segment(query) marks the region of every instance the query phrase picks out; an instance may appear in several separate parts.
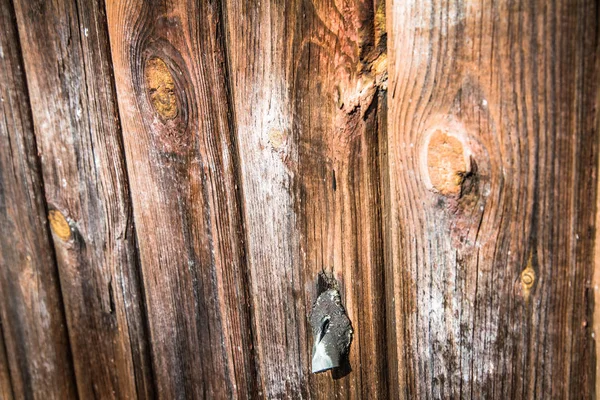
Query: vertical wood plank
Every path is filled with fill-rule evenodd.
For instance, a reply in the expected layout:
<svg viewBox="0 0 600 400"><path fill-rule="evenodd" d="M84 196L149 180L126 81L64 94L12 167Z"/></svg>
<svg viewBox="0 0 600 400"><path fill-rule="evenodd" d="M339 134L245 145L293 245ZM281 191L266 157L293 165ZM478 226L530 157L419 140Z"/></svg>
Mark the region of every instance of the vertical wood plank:
<svg viewBox="0 0 600 400"><path fill-rule="evenodd" d="M593 322L592 326L595 350L595 357L596 361L595 368L595 393L596 399L600 398L600 317L600 228L600 203L600 184L597 185L596 200L596 225L594 243L595 243L594 252L594 267L592 284L594 296L594 305ZM597 95L596 104L600 104L600 90L598 90ZM597 132L600 132L600 117L597 120ZM600 157L598 157L597 173L600 171ZM596 178L596 179L600 179L597 174Z"/></svg>
<svg viewBox="0 0 600 400"><path fill-rule="evenodd" d="M350 1L251 2L233 0L225 2L225 8L232 88L241 163L251 287L262 393L269 398L301 396L319 398L347 397L352 398L379 397L387 392L387 360L385 348L383 252L379 165L379 136L382 131L378 113L382 86L385 80L385 6L384 2ZM351 373L338 380L337 373L310 374L312 333L307 323L307 315L316 296L315 281L322 270L333 276L339 281L343 300L353 325L354 339L350 354Z"/></svg>
<svg viewBox="0 0 600 400"><path fill-rule="evenodd" d="M5 399L13 396L5 391L10 389L16 398L40 399L69 399L77 396L56 266L47 223L43 190L30 107L20 51L18 34L12 2L8 0L0 0L0 233L0 314L1 328L0 337L0 398Z"/></svg>
<svg viewBox="0 0 600 400"><path fill-rule="evenodd" d="M389 1L388 5L389 51L390 60L389 135L391 214L395 307L389 322L399 366L391 385L402 398L591 398L594 388L594 350L592 336L592 279L598 148L598 2L581 0L517 0L504 2L419 0Z"/></svg>
<svg viewBox="0 0 600 400"><path fill-rule="evenodd" d="M241 179L243 191L244 217L247 226L246 241L256 347L257 369L260 378L259 395L267 398L308 397L308 371L310 360L306 339L309 334L306 324L307 309L305 304L304 277L299 267L300 263L298 222L294 208L292 168L297 161L298 150L297 141L293 136L292 101L288 87L293 78L293 43L298 23L299 1L282 2L225 1L223 6L227 38L228 55L236 133L239 145Z"/></svg>
<svg viewBox="0 0 600 400"><path fill-rule="evenodd" d="M244 398L256 396L257 375L254 366L253 343L247 292L244 232L238 188L238 162L231 122L231 113L224 56L221 11L218 2L199 2L183 0L170 2L123 1L109 0L106 4L120 110L123 122L124 135L147 302L158 393L160 398Z"/></svg>
<svg viewBox="0 0 600 400"><path fill-rule="evenodd" d="M338 381L336 372L311 376L311 395L320 398L382 398L387 392L387 355L385 349L385 324L384 267L382 235L379 152L379 136L382 132L378 113L386 71L385 32L380 24L385 18L384 2L379 3L360 0L349 2L303 2L298 15L303 15L293 59L294 65L290 94L292 100L293 136L298 142L298 163L292 171L295 207L300 234L300 264L295 266L302 270L307 311L316 296L314 282L318 273L323 270L334 276L339 283L346 310L353 324L354 342L350 354L351 373ZM305 350L312 351L313 336L309 331Z"/></svg>
<svg viewBox="0 0 600 400"><path fill-rule="evenodd" d="M135 241L115 96L111 74L110 59L105 18L99 2L58 0L54 1L16 1L15 6L32 108L38 151L41 157L48 216L57 257L78 389L80 398L149 398L153 392L149 355L145 336L142 300L139 287Z"/></svg>
<svg viewBox="0 0 600 400"><path fill-rule="evenodd" d="M0 323L0 398L7 400L11 400L14 398L8 362L6 351L6 347L3 334L3 330L1 320Z"/></svg>

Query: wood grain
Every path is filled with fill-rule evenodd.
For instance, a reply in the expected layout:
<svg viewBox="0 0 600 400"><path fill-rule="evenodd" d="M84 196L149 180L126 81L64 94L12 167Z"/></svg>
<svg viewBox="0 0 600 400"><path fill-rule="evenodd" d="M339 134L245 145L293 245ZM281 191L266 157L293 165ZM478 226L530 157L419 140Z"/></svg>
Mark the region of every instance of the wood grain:
<svg viewBox="0 0 600 400"><path fill-rule="evenodd" d="M176 1L172 2L120 1L111 0L106 3L113 59L134 208L148 310L156 384L159 398L241 398L256 397L258 376L254 364L254 348L247 290L245 245L238 176L239 163L232 124L232 111L229 98L221 10L218 2Z"/></svg>
<svg viewBox="0 0 600 400"><path fill-rule="evenodd" d="M0 394L1 398L7 400L11 400L14 398L11 381L7 355L6 352L6 347L3 335L1 320L0 322Z"/></svg>
<svg viewBox="0 0 600 400"><path fill-rule="evenodd" d="M598 342L600 339L600 229L597 228L600 227L600 185L597 185L596 200L596 227L594 241L594 266L592 284L594 292L594 304L593 323L592 325L595 348L595 357L596 361L595 366L595 393L596 399L600 398L600 346ZM600 118L597 118L596 132L600 132ZM600 89L597 92L596 104L600 104ZM597 171L600 171L600 155L598 161Z"/></svg>
<svg viewBox="0 0 600 400"><path fill-rule="evenodd" d="M328 3L315 1L303 3L298 14L303 16L299 32L301 40L295 43L293 80L290 86L290 96L292 100L293 136L297 141L298 151L297 165L292 169L295 211L300 234L300 264L295 267L302 271L304 300L308 310L317 295L314 284L317 274L323 270L333 275L340 284L345 307L353 325L354 340L349 359L352 372L338 380L338 372L310 376L311 398L382 398L387 392L387 357L385 345L385 322L384 267L380 194L379 135L383 133L379 117L386 62L384 30L376 23L384 18L384 4L362 1ZM311 351L313 339L309 334L304 352Z"/></svg>
<svg viewBox="0 0 600 400"><path fill-rule="evenodd" d="M217 398L419 398L592 398L600 396L597 337L600 333L599 201L600 3L595 0L292 0L286 1L196 0L0 0L0 335L0 399L16 398ZM312 336L308 319L321 272L335 278L354 330L348 368L319 374L311 374Z"/></svg>
<svg viewBox="0 0 600 400"><path fill-rule="evenodd" d="M79 398L152 398L153 387L138 277L135 241L116 103L112 80L106 24L99 2L58 0L54 1L16 1L15 6L32 109L38 151L40 155L49 220L59 269ZM61 349L64 357L68 351Z"/></svg>
<svg viewBox="0 0 600 400"><path fill-rule="evenodd" d="M0 398L5 399L10 397L33 399L67 399L76 397L76 390L55 260L53 253L46 216L43 188L28 96L15 17L11 1L0 0L0 260L0 364Z"/></svg>
<svg viewBox="0 0 600 400"><path fill-rule="evenodd" d="M228 53L240 158L254 322L257 345L258 370L262 379L260 392L268 398L304 397L319 398L380 396L387 391L384 313L383 250L381 224L379 160L379 136L382 131L379 119L380 86L385 79L384 3L362 1L340 2L331 1L253 2L231 0L225 2ZM334 276L340 284L343 300L355 330L350 355L351 373L343 377L328 372L313 376L310 371L313 338L307 323L307 315L316 296L316 279L321 270Z"/></svg>
<svg viewBox="0 0 600 400"><path fill-rule="evenodd" d="M299 242L300 238L292 193L293 180L289 165L297 161L298 147L293 134L292 104L288 87L293 75L293 56L291 49L299 3L294 1L276 4L265 2L225 1L223 6L236 133L239 145L240 175L243 190L244 216L247 229L246 242L253 315L253 330L255 334L259 397L272 398L307 397L309 390L307 383L310 360L306 339L309 334L306 324L307 312L303 279L300 263Z"/></svg>
<svg viewBox="0 0 600 400"><path fill-rule="evenodd" d="M390 383L392 398L593 398L595 352L591 327L593 303L592 279L598 152L598 3L594 1L555 1L527 0L499 2L407 1L387 1L390 68L388 125L391 203L391 245L393 256L393 308L388 322L399 366Z"/></svg>

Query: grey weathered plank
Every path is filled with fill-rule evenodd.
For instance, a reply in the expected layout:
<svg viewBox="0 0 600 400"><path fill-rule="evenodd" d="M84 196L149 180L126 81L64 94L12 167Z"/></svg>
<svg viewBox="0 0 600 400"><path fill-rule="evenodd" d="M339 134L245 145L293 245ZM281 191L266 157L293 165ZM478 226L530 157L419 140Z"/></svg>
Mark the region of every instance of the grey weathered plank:
<svg viewBox="0 0 600 400"><path fill-rule="evenodd" d="M251 289L261 391L266 397L361 398L381 396L387 392L387 359L385 347L383 254L379 164L379 135L382 134L379 103L383 98L382 86L385 80L385 11L383 2L353 1L345 3L314 1L262 2L229 0L224 2L228 36L227 41L236 130L239 146ZM313 338L306 319L316 295L315 283L321 270L333 275L339 282L343 299L354 328L354 338L350 354L351 373L338 380L340 372L312 375L310 369Z"/></svg>
<svg viewBox="0 0 600 400"><path fill-rule="evenodd" d="M84 398L152 398L153 387L138 277L135 241L115 95L111 78L111 66L106 25L100 2L58 0L54 1L15 1L15 7L32 109L38 151L40 155L48 213L58 265L79 397Z"/></svg>
<svg viewBox="0 0 600 400"><path fill-rule="evenodd" d="M148 309L156 382L160 398L244 398L257 396L257 383L246 279L246 263L238 175L239 163L233 133L223 45L223 25L219 3L182 0L171 2L119 1L111 0L106 3L119 105L123 123L123 130Z"/></svg>
<svg viewBox="0 0 600 400"><path fill-rule="evenodd" d="M5 392L9 389L16 398L37 398L66 399L76 397L75 385L56 266L47 223L42 182L33 129L33 125L22 62L18 35L12 2L8 0L0 0L0 259L0 316L2 332L0 364L0 394L3 399L13 395Z"/></svg>
<svg viewBox="0 0 600 400"><path fill-rule="evenodd" d="M389 144L393 267L393 309L388 322L399 367L391 380L392 396L406 398L593 398L595 359L591 325L593 295L591 286L597 189L599 52L598 1L540 0L454 2L430 0L388 1L388 6L389 57Z"/></svg>

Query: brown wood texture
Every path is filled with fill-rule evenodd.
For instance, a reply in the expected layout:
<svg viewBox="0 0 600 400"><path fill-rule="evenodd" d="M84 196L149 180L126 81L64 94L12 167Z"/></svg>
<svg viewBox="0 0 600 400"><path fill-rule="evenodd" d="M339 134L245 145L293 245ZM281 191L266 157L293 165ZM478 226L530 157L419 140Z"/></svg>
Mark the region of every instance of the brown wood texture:
<svg viewBox="0 0 600 400"><path fill-rule="evenodd" d="M178 398L353 398L512 398L594 398L600 385L597 366L600 286L599 203L600 2L593 0L127 0L0 0L0 398ZM311 374L312 333L308 317L317 294L317 276L323 272L335 278L354 331L348 370Z"/></svg>
<svg viewBox="0 0 600 400"><path fill-rule="evenodd" d="M0 394L1 398L7 400L11 400L14 398L9 368L8 361L4 339L2 331L2 325L0 320Z"/></svg>
<svg viewBox="0 0 600 400"><path fill-rule="evenodd" d="M598 185L596 195L596 220L594 252L594 267L592 283L594 292L594 309L592 327L595 346L595 355L596 359L595 368L595 393L596 399L600 398L600 345L598 342L600 339L600 229L597 228L600 227L600 185ZM600 117L598 117L596 123L596 132L600 132ZM600 104L600 89L597 92L596 104ZM600 171L600 155L598 159L597 171Z"/></svg>
<svg viewBox="0 0 600 400"><path fill-rule="evenodd" d="M595 356L592 329L595 208L598 173L598 3L594 1L422 1L388 1L389 106L388 123L391 205L393 298L388 325L393 332L390 356L400 363L391 376L392 398L593 398Z"/></svg>
<svg viewBox="0 0 600 400"><path fill-rule="evenodd" d="M261 393L269 398L304 396L318 398L383 396L387 389L384 316L383 246L382 242L379 173L379 137L382 125L379 119L380 85L385 76L384 3L362 1L340 2L310 1L266 2L224 1L228 54L236 129L239 146L244 209L258 369L261 380ZM354 339L350 354L351 374L334 381L331 373L312 375L310 371L313 338L306 319L316 295L315 281L322 270L334 276L340 284L343 300L353 325Z"/></svg>
<svg viewBox="0 0 600 400"><path fill-rule="evenodd" d="M596 196L596 225L595 236L594 259L594 267L592 284L594 291L594 310L592 327L593 331L593 335L595 342L595 355L596 359L595 372L595 393L596 399L600 398L600 363L597 361L600 360L600 346L597 341L600 340L600 229L596 228L600 226L600 192L600 186L598 184ZM600 90L598 90L596 104L600 104ZM597 119L597 132L600 132L600 118ZM600 171L600 157L598 157L597 171Z"/></svg>
<svg viewBox="0 0 600 400"><path fill-rule="evenodd" d="M232 126L232 113L228 90L221 9L218 2L179 1L175 2L111 1L106 3L116 81L129 171L147 303L156 383L160 398L245 398L255 396L258 379L255 368L254 349L247 291L246 261L238 176L239 163Z"/></svg>
<svg viewBox="0 0 600 400"><path fill-rule="evenodd" d="M111 66L105 18L100 2L58 0L54 1L16 1L15 6L32 109L38 152L40 157L50 226L57 259L79 397L84 398L151 398L153 387L138 276L135 241L116 103L111 74ZM33 387L40 396L43 388ZM62 356L68 356L68 351L61 349ZM57 379L52 384L60 386Z"/></svg>
<svg viewBox="0 0 600 400"><path fill-rule="evenodd" d="M4 399L13 396L6 393L7 385L16 398L39 399L66 399L75 397L75 383L55 260L49 234L42 183L27 89L20 51L19 39L12 1L0 0L0 285L0 397Z"/></svg>

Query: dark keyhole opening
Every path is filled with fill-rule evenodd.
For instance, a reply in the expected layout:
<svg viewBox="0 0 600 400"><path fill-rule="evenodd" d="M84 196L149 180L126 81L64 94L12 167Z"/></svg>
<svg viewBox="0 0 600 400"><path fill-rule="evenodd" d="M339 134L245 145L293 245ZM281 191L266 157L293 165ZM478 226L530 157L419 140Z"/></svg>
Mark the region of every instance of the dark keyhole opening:
<svg viewBox="0 0 600 400"><path fill-rule="evenodd" d="M330 317L325 317L323 321L322 321L319 338L319 342L322 340L328 329L330 322Z"/></svg>

